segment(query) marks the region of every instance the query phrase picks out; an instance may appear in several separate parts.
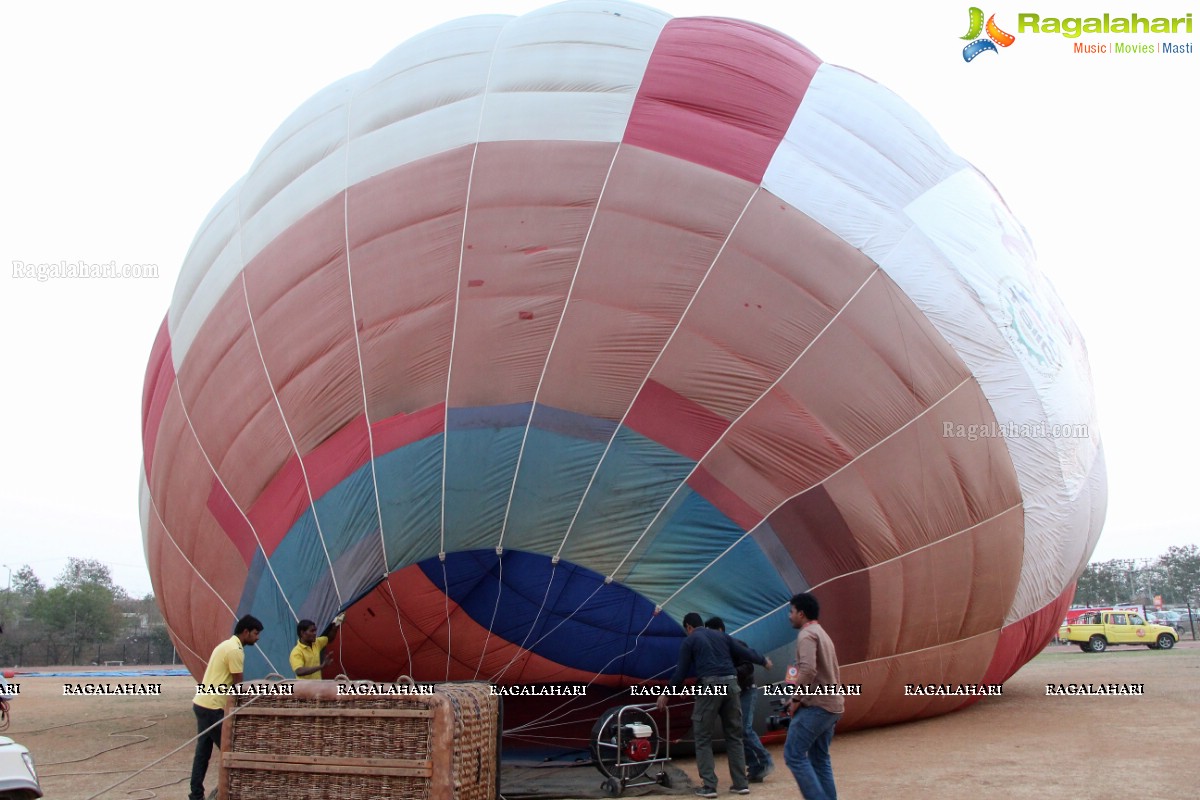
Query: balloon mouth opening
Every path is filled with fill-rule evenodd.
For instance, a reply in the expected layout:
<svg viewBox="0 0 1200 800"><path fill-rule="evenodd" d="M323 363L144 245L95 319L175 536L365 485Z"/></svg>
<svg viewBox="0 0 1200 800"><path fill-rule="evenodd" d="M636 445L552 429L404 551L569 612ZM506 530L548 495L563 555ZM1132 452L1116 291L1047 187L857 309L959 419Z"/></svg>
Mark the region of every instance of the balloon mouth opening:
<svg viewBox="0 0 1200 800"><path fill-rule="evenodd" d="M679 640L685 635L680 625L665 614L655 614L656 604L631 588L578 564L528 551L479 549L446 553L445 558L432 557L393 572L347 608L343 631L334 645L335 667L350 678L391 681L404 674L419 681L484 680L503 685L562 683L621 688L641 681L667 679L675 665Z"/></svg>

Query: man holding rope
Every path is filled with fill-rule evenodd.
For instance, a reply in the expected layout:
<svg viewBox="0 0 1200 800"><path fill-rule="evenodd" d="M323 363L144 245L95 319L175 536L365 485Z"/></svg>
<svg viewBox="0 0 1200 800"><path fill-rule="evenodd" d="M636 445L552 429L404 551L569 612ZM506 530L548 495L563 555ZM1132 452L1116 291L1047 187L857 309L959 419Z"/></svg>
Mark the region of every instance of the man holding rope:
<svg viewBox="0 0 1200 800"><path fill-rule="evenodd" d="M329 624L319 637L316 632L316 623L308 619L302 619L297 624L297 632L298 640L289 657L290 665L297 679L319 680L322 676L322 669L332 661L332 656L324 650L332 641L345 616L343 612L337 615Z"/></svg>
<svg viewBox="0 0 1200 800"><path fill-rule="evenodd" d="M264 625L255 617L247 615L239 619L235 626L233 636L217 645L212 652L200 686L193 702L193 710L197 720L197 737L191 775L189 800L204 800L204 781L214 744L219 751L221 744L221 724L227 699L227 691L242 682L244 667L244 646L255 646Z"/></svg>

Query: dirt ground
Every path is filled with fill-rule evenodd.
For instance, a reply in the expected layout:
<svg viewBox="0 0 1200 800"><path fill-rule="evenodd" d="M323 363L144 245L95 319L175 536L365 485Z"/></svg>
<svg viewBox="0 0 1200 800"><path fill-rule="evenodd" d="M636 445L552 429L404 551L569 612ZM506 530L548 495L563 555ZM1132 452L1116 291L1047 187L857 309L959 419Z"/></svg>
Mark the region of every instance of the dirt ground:
<svg viewBox="0 0 1200 800"><path fill-rule="evenodd" d="M935 719L840 735L833 742L833 759L841 799L904 800L1031 798L1050 800L1086 795L1091 800L1137 796L1184 800L1200 796L1200 642L1184 641L1168 652L1119 647L1102 654L1085 654L1073 647L1051 645L1004 685L1003 697L987 699L963 711ZM36 758L46 796L55 800L185 798L195 724L189 708L195 682L182 677L138 679L163 684L161 697L123 698L63 697L63 678L18 677L20 696L12 702L13 722L6 734L28 747ZM1046 697L1046 683L1144 683L1145 696ZM765 783L751 786L753 794L783 800L801 797L783 763L781 742L770 746L778 767ZM168 757L119 788L102 791L164 755ZM679 758L673 763L696 781L693 761ZM728 774L722 757L717 759L723 797L728 787ZM208 786L216 786L216 766L210 768Z"/></svg>

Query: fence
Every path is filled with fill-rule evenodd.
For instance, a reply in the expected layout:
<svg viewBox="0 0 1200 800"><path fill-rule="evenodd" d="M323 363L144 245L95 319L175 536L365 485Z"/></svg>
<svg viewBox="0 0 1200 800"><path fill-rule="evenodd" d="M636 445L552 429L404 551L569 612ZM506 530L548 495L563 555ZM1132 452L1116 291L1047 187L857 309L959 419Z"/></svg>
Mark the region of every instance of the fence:
<svg viewBox="0 0 1200 800"><path fill-rule="evenodd" d="M63 643L55 644L44 642L13 642L0 639L0 667L85 666L89 665L132 666L174 664L180 663L177 653L172 645L150 640L135 640L105 643Z"/></svg>

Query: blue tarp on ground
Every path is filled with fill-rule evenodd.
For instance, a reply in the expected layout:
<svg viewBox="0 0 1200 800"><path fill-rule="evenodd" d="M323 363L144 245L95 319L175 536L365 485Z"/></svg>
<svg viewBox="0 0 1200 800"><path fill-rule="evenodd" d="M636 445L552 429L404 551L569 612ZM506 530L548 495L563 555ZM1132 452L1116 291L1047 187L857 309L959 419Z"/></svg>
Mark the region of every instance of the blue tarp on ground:
<svg viewBox="0 0 1200 800"><path fill-rule="evenodd" d="M35 672L17 671L15 677L24 678L46 677L50 678L93 677L135 677L186 676L190 674L186 669L180 668L171 669L114 670L71 671L67 672Z"/></svg>

